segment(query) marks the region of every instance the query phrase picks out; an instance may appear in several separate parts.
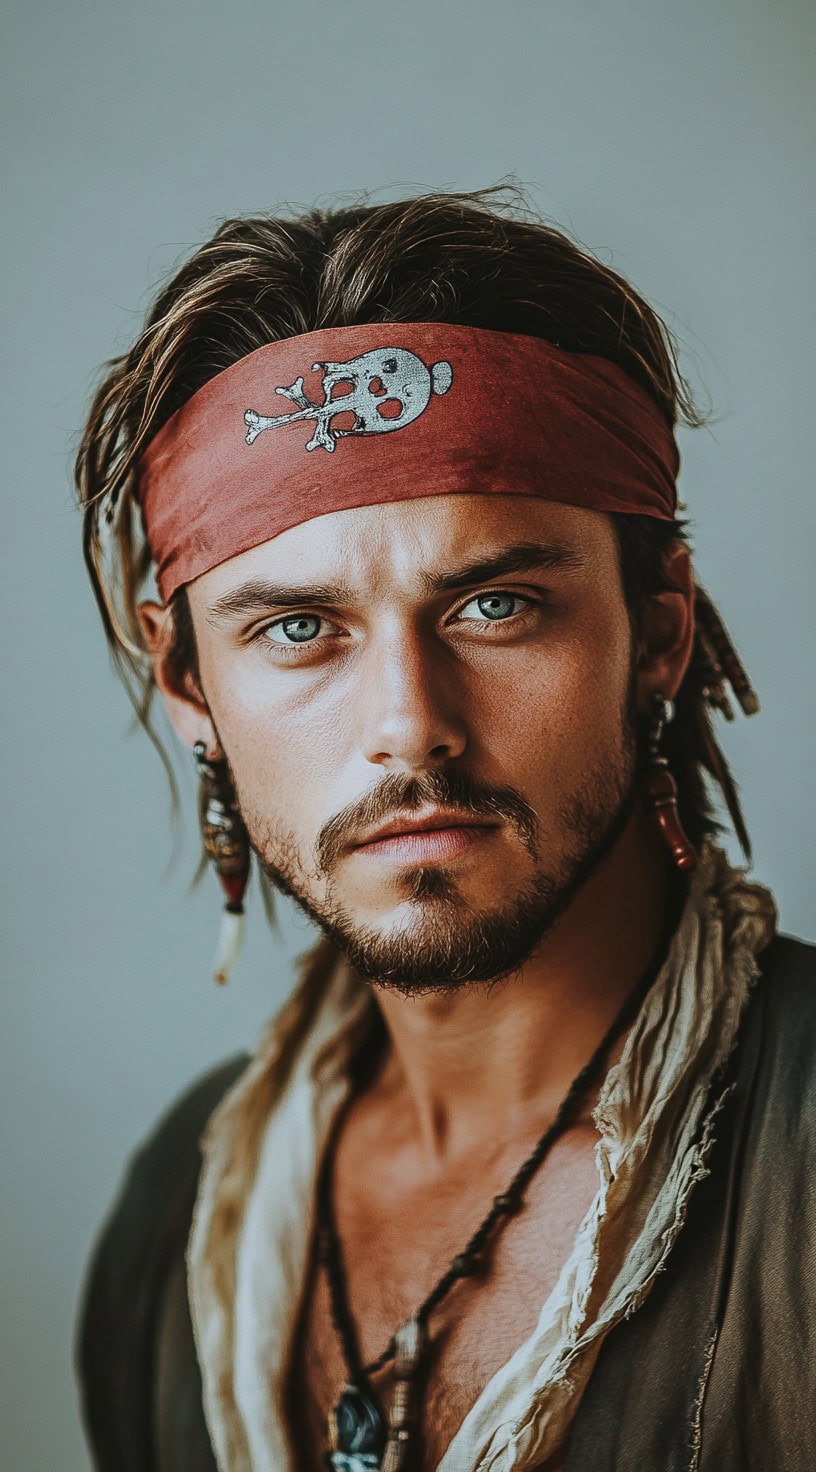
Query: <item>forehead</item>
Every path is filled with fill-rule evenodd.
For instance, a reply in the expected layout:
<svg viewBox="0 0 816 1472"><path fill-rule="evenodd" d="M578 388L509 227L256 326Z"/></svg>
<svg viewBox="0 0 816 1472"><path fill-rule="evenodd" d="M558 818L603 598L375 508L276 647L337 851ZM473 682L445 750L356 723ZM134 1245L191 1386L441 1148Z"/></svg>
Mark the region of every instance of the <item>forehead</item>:
<svg viewBox="0 0 816 1472"><path fill-rule="evenodd" d="M484 494L450 494L356 507L316 516L216 566L189 584L193 605L208 604L250 579L261 578L292 583L341 581L369 595L391 591L414 594L423 586L423 576L441 571L527 540L550 545L572 555L571 566L583 565L597 576L615 575L617 553L612 520L607 514L526 495Z"/></svg>

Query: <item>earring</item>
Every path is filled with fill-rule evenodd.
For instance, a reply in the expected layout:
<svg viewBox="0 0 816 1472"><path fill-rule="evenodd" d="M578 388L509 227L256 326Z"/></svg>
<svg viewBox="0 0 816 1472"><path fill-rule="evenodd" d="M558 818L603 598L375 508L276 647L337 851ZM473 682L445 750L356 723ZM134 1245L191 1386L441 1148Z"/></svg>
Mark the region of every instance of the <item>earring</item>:
<svg viewBox="0 0 816 1472"><path fill-rule="evenodd" d="M226 899L214 965L214 979L221 984L227 981L241 948L244 926L244 910L243 899L249 875L250 849L247 831L236 803L225 760L207 758L205 742L196 742L193 749L200 779L198 809L204 851L216 868Z"/></svg>
<svg viewBox="0 0 816 1472"><path fill-rule="evenodd" d="M652 694L652 717L648 735L648 755L647 788L659 826L677 867L681 871L694 869L697 864L697 854L682 826L677 803L678 789L666 757L660 752L660 743L664 728L674 717L674 704L659 692Z"/></svg>

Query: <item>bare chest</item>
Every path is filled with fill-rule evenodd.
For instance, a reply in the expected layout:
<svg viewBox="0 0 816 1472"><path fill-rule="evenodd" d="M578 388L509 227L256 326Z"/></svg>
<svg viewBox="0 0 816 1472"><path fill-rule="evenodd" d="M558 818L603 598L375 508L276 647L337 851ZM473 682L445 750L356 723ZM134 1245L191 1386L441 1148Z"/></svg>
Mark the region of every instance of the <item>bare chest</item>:
<svg viewBox="0 0 816 1472"><path fill-rule="evenodd" d="M534 1331L542 1307L572 1249L576 1230L597 1190L593 1128L579 1127L557 1144L526 1190L524 1208L501 1227L488 1249L484 1268L477 1276L458 1281L429 1319L430 1345L419 1387L418 1454L411 1472L434 1472L458 1429L490 1380ZM504 1189L514 1172L503 1165L403 1192L395 1200L369 1196L359 1182L337 1173L334 1200L346 1278L346 1297L365 1365L381 1354L396 1328L411 1317L487 1213L493 1196ZM290 1363L289 1412L292 1436L304 1472L325 1469L327 1417L346 1380L345 1364L332 1318L325 1268L316 1264L313 1251ZM373 1376L372 1383L387 1413L394 1390L390 1365Z"/></svg>

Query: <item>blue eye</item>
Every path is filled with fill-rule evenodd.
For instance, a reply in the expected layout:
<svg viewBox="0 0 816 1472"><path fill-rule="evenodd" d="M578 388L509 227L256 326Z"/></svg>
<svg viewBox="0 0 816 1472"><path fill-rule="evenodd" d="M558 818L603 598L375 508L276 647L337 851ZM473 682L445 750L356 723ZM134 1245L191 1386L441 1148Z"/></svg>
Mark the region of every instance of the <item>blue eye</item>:
<svg viewBox="0 0 816 1472"><path fill-rule="evenodd" d="M489 612L482 611L482 616L489 621L499 621L508 616L514 616L514 611L505 605L516 603L524 603L528 602L519 595L501 592L479 595L470 601L479 605L481 610L482 605L488 605Z"/></svg>
<svg viewBox="0 0 816 1472"><path fill-rule="evenodd" d="M269 641L284 644L290 643L297 644L312 642L308 630L308 625L313 624L319 626L323 621L321 616L302 614L285 618L267 626L261 633L269 637L274 629L283 629L287 635L287 639L283 640L272 639Z"/></svg>

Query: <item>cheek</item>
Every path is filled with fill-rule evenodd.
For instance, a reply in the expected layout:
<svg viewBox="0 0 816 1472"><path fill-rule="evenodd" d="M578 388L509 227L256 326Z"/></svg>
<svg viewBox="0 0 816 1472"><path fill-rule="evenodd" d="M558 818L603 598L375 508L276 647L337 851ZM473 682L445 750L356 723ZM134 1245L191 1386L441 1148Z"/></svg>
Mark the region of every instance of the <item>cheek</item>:
<svg viewBox="0 0 816 1472"><path fill-rule="evenodd" d="M242 805L258 815L281 813L289 829L310 832L325 820L332 779L348 760L348 724L343 715L343 704L327 685L322 691L311 690L308 699L281 696L281 681L253 658L210 660L207 679L202 664L202 675L216 728L231 765Z"/></svg>
<svg viewBox="0 0 816 1472"><path fill-rule="evenodd" d="M548 770L563 777L597 763L605 751L619 746L622 716L630 681L630 645L628 623L622 631L619 619L599 616L566 622L556 632L503 664L497 660L481 682L486 721L479 720L480 731L489 748L495 745L490 733L502 732L509 759L523 767L530 764L543 776Z"/></svg>

